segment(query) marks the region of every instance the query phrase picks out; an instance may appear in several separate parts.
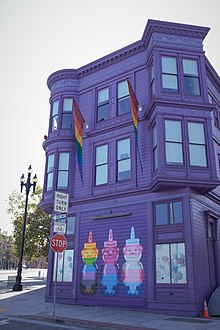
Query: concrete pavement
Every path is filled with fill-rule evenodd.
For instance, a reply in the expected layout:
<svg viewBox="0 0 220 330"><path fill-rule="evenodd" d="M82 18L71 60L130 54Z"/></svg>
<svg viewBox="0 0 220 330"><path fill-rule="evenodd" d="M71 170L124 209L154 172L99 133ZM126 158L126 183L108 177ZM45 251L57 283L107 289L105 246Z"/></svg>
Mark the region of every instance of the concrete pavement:
<svg viewBox="0 0 220 330"><path fill-rule="evenodd" d="M87 328L88 329L103 329L107 330L114 329L132 330L155 329L168 329L166 330L179 329L201 330L205 329L214 330L220 329L220 318L211 318L207 319L199 318L179 317L162 314L155 314L142 311L133 311L128 309L124 309L103 307L96 307L72 305L66 305L56 304L54 316L54 304L44 302L44 297L45 285L39 283L30 287L25 286L23 292L10 292L0 293L0 319L6 318L11 319L28 319L43 320L54 323L59 323L61 328L65 325L72 325L73 329Z"/></svg>

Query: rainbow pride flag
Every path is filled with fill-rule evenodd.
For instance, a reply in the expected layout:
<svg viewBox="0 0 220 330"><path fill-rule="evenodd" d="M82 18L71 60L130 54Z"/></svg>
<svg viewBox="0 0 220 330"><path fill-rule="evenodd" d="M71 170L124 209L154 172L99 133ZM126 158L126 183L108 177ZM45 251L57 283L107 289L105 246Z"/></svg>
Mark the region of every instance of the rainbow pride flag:
<svg viewBox="0 0 220 330"><path fill-rule="evenodd" d="M74 127L76 142L76 149L78 165L80 174L83 183L82 159L82 151L83 133L83 126L85 122L85 121L77 104L75 100L73 100L74 114Z"/></svg>
<svg viewBox="0 0 220 330"><path fill-rule="evenodd" d="M138 105L139 105L135 94L132 88L130 81L127 79L128 86L130 98L130 103L132 116L134 128L136 140L136 143L138 140Z"/></svg>

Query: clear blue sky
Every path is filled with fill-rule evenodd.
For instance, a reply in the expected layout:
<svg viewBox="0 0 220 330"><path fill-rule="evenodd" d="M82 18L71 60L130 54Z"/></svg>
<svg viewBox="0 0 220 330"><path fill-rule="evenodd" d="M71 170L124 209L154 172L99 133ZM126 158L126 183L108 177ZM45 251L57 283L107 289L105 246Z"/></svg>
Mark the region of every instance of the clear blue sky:
<svg viewBox="0 0 220 330"><path fill-rule="evenodd" d="M208 58L219 74L220 70L220 50L219 43L220 33L219 0L212 0L208 2L204 0L168 0L164 1L158 0L20 0L0 0L0 43L1 47L0 64L0 86L2 123L0 133L1 138L0 197L0 228L11 232L10 218L6 213L8 195L13 191L19 191L19 182L22 172L26 175L27 167L31 164L33 168L33 174L37 173L40 185L43 186L43 181L45 157L42 146L43 136L47 134L49 114L49 98L50 94L46 84L47 77L56 70L67 68L77 68L116 50L141 39L148 18L210 27L211 29L204 43L204 48Z"/></svg>

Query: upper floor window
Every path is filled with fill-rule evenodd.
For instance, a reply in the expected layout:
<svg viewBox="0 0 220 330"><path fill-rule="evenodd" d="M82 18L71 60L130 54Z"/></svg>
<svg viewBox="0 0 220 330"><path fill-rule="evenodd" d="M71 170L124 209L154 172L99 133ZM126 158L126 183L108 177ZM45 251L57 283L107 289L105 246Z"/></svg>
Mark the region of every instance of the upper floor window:
<svg viewBox="0 0 220 330"><path fill-rule="evenodd" d="M154 125L153 130L153 167L155 171L158 167L158 159L157 148L158 150L157 143L157 134L156 125Z"/></svg>
<svg viewBox="0 0 220 330"><path fill-rule="evenodd" d="M58 172L57 184L57 188L60 189L67 189L68 185L68 181L69 165L69 153L67 152L63 152L59 154Z"/></svg>
<svg viewBox="0 0 220 330"><path fill-rule="evenodd" d="M97 121L99 122L108 119L109 113L109 88L105 88L103 89L98 91L98 98Z"/></svg>
<svg viewBox="0 0 220 330"><path fill-rule="evenodd" d="M166 163L169 164L173 164L182 165L183 163L183 156L182 135L181 121L169 120L165 120L165 138L166 158Z"/></svg>
<svg viewBox="0 0 220 330"><path fill-rule="evenodd" d="M53 183L54 169L54 154L52 154L48 156L47 169L47 178L46 187L46 191L52 190Z"/></svg>
<svg viewBox="0 0 220 330"><path fill-rule="evenodd" d="M205 140L204 127L203 123L193 122L188 122L189 145L190 165L195 166L200 166L205 167L207 166L206 149Z"/></svg>
<svg viewBox="0 0 220 330"><path fill-rule="evenodd" d="M157 226L159 225L178 224L183 222L182 213L182 202L180 201L172 201L174 202L159 203L155 205L155 222Z"/></svg>
<svg viewBox="0 0 220 330"><path fill-rule="evenodd" d="M119 181L129 179L131 178L131 166L130 147L130 138L126 139L117 141L117 181Z"/></svg>
<svg viewBox="0 0 220 330"><path fill-rule="evenodd" d="M122 115L130 112L130 99L129 94L127 81L123 81L123 82L118 83L118 94L117 92L118 98L118 115Z"/></svg>
<svg viewBox="0 0 220 330"><path fill-rule="evenodd" d="M95 185L107 184L106 183L108 182L108 146L106 143L105 145L99 146L97 146L95 150L96 154L95 171Z"/></svg>
<svg viewBox="0 0 220 330"><path fill-rule="evenodd" d="M151 93L152 98L155 94L155 88L154 69L153 63L152 62L150 69L150 77Z"/></svg>
<svg viewBox="0 0 220 330"><path fill-rule="evenodd" d="M73 126L72 112L73 104L73 99L71 98L64 98L63 102L62 117L62 127L63 129L68 128L72 128Z"/></svg>
<svg viewBox="0 0 220 330"><path fill-rule="evenodd" d="M197 60L191 59L183 59L183 66L184 86L184 94L189 95L200 95L199 77L198 70L198 65Z"/></svg>
<svg viewBox="0 0 220 330"><path fill-rule="evenodd" d="M58 128L58 112L59 104L59 100L57 100L53 102L52 106L52 110L51 123L52 123L51 126L51 131L56 131Z"/></svg>
<svg viewBox="0 0 220 330"><path fill-rule="evenodd" d="M162 57L162 88L167 92L177 92L178 90L178 83L177 66L177 62L175 57L163 56Z"/></svg>

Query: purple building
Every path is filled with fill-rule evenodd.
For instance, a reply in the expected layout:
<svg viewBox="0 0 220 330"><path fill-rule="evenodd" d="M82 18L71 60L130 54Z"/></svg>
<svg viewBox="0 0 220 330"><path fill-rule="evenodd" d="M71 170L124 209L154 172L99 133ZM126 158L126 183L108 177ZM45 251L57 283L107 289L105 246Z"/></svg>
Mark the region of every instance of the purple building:
<svg viewBox="0 0 220 330"><path fill-rule="evenodd" d="M100 306L118 306L179 315L197 316L203 314L203 304L220 284L220 188L220 78L203 52L203 41L210 28L190 25L148 20L143 36L140 40L78 69L64 69L50 75L47 83L51 93L50 102L51 106L48 136L43 145L46 156L45 176L42 209L51 214L51 237L54 233L54 191L69 193L69 206L66 223L67 251L58 255L57 292L57 301L61 303ZM85 120L83 135L83 182L78 168L73 118L73 98L76 102ZM130 107L127 78L131 84L139 103L138 148L136 142ZM53 302L56 261L54 253L50 248L46 301Z"/></svg>

